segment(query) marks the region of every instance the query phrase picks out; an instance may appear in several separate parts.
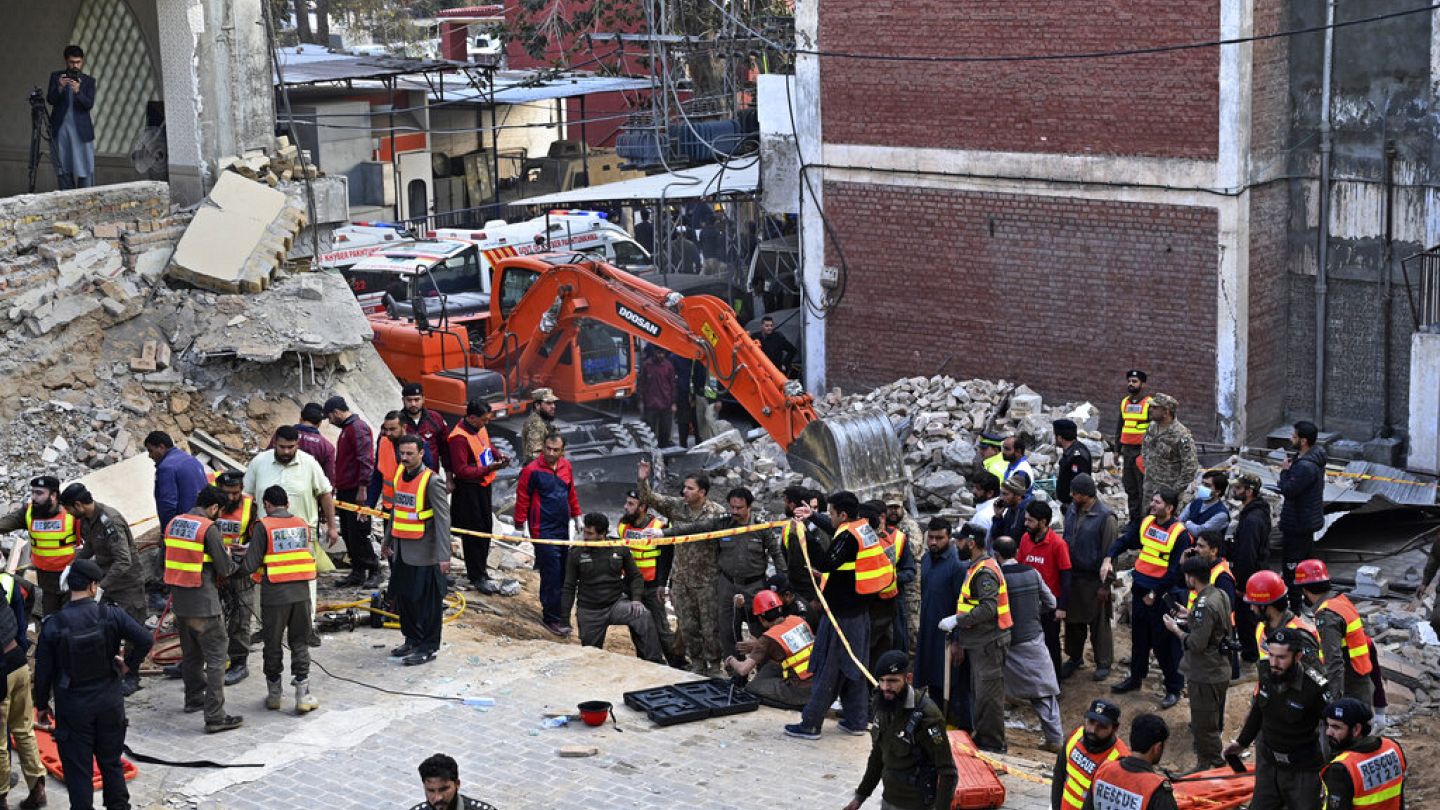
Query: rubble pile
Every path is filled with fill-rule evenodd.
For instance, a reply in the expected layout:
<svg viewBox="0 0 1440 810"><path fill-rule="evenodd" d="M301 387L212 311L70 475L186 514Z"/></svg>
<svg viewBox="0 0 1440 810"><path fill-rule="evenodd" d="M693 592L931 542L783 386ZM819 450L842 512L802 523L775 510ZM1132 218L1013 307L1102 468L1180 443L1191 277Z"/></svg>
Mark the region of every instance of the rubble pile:
<svg viewBox="0 0 1440 810"><path fill-rule="evenodd" d="M1433 597L1427 597L1422 604L1413 600L1385 599L1354 599L1355 604L1378 650L1381 664L1385 672L1387 696L1392 706L1397 706L1403 711L1407 705L1410 711L1433 712L1440 708L1440 642L1427 619ZM1397 713L1393 708L1390 713L1393 718Z"/></svg>
<svg viewBox="0 0 1440 810"><path fill-rule="evenodd" d="M249 150L242 154L223 157L217 163L217 170L222 171L228 170L248 179L264 183L273 188L282 183L306 178L313 179L325 175L316 165L308 150L301 150L289 140L289 136L278 136L276 151L271 155L260 149Z"/></svg>

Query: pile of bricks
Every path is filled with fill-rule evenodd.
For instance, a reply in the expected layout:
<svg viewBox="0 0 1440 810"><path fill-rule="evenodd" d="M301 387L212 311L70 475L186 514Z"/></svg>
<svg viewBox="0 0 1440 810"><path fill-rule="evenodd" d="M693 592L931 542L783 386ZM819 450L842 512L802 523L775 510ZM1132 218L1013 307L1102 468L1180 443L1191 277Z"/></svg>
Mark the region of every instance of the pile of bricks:
<svg viewBox="0 0 1440 810"><path fill-rule="evenodd" d="M271 155L261 150L249 150L242 155L222 157L216 164L220 171L233 171L248 179L265 183L273 188L280 183L306 178L313 179L323 175L311 158L308 150L302 152L296 145L292 144L287 136L279 136L276 153Z"/></svg>

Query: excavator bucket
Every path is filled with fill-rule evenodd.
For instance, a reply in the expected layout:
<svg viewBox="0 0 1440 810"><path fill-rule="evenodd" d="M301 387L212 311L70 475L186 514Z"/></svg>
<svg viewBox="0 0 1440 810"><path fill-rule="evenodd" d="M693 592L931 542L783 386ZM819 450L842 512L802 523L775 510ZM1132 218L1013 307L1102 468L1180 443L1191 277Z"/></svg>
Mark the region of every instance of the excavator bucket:
<svg viewBox="0 0 1440 810"><path fill-rule="evenodd" d="M863 500L880 497L888 489L904 490L907 483L902 464L901 446L895 429L886 415L878 410L840 414L811 422L786 452L791 469L814 479L828 492L839 490L853 491Z"/></svg>

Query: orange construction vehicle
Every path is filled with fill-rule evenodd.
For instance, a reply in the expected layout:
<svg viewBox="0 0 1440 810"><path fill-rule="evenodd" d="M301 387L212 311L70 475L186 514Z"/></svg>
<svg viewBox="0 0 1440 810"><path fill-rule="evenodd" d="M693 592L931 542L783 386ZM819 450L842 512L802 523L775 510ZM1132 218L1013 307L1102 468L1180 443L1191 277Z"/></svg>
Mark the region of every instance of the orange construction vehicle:
<svg viewBox="0 0 1440 810"><path fill-rule="evenodd" d="M775 368L722 300L704 295L686 297L579 253L512 257L494 263L488 316L469 322L469 328L448 323L442 294L411 300L412 320L373 316L376 349L399 379L424 383L428 404L447 414L463 414L467 399L489 401L499 417L518 413L527 405L526 391L548 386L563 400L580 403L622 398L634 393L635 341L644 341L701 364L788 453L792 468L826 486L870 493L903 483L898 437L886 416L878 412L849 414L833 419L819 420L809 395Z"/></svg>

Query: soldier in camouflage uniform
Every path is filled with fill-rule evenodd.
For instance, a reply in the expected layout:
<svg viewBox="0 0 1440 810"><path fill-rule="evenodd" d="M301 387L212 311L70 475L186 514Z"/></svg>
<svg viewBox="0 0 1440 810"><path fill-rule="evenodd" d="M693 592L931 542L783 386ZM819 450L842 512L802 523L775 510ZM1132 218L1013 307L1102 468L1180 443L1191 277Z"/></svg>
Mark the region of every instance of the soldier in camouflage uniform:
<svg viewBox="0 0 1440 810"><path fill-rule="evenodd" d="M888 491L883 498L886 507L885 528L887 533L897 530L904 533L906 540L906 551L914 559L916 579L905 585L902 591L902 612L905 634L905 650L914 653L918 637L921 599L921 558L925 549L924 535L906 511L904 494L899 491Z"/></svg>
<svg viewBox="0 0 1440 810"><path fill-rule="evenodd" d="M552 424L555 417L558 398L550 388L537 388L532 393L532 409L522 429L521 442L522 467L542 453L545 438L552 429Z"/></svg>
<svg viewBox="0 0 1440 810"><path fill-rule="evenodd" d="M714 598L715 585L720 575L718 565L718 541L712 540L679 543L675 547L673 567L669 580L679 630L692 671L704 675L719 675L722 658ZM709 478L701 472L684 479L682 497L665 496L653 492L649 484L651 465L646 460L639 463L637 487L639 499L670 521L670 534L685 534L703 531L716 519L730 520L727 507L708 499Z"/></svg>
<svg viewBox="0 0 1440 810"><path fill-rule="evenodd" d="M1177 419L1178 401L1168 394L1156 393L1151 402L1151 420L1143 441L1142 450L1144 496L1147 501L1159 490L1170 489L1183 495L1195 479L1199 469L1196 447L1191 432Z"/></svg>

